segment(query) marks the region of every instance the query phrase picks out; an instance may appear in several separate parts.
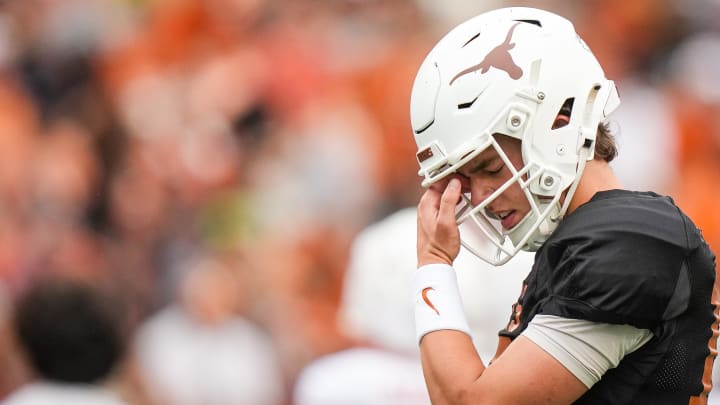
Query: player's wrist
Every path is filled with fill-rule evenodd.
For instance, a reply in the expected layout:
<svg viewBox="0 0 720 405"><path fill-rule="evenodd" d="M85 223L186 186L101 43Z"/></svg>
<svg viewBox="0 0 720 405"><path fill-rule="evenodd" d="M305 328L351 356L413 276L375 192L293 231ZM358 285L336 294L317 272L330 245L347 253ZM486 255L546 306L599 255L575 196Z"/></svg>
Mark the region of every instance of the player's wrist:
<svg viewBox="0 0 720 405"><path fill-rule="evenodd" d="M452 258L446 255L443 255L431 253L422 254L418 255L418 268L426 265L435 264L442 264L451 266L453 262Z"/></svg>
<svg viewBox="0 0 720 405"><path fill-rule="evenodd" d="M416 271L414 279L415 287L415 317L416 335L419 344L426 334L440 330L457 330L470 335L470 330L465 315L454 269L448 263L430 263L422 266Z"/></svg>

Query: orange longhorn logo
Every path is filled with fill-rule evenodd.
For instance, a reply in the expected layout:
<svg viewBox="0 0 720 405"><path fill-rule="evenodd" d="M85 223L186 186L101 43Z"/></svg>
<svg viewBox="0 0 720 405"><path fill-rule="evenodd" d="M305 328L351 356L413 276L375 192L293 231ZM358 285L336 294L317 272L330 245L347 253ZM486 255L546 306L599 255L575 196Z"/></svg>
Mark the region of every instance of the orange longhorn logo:
<svg viewBox="0 0 720 405"><path fill-rule="evenodd" d="M491 67L505 71L512 79L516 80L523 76L523 70L515 63L509 51L515 47L515 43L510 43L515 28L522 23L518 22L510 28L506 36L505 41L491 50L479 64L470 67L462 71L453 77L449 84L452 85L454 81L460 77L478 70L482 73L488 72Z"/></svg>

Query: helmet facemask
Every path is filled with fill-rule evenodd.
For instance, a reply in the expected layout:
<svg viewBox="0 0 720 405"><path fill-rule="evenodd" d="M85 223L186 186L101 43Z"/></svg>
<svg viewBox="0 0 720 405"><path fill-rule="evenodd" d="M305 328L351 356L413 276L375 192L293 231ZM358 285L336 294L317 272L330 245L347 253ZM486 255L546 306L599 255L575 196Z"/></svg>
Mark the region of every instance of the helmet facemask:
<svg viewBox="0 0 720 405"><path fill-rule="evenodd" d="M510 177L494 190L477 205L473 205L468 194L463 194L456 208L456 218L460 231L462 245L475 255L487 262L497 266L505 263L521 250L536 251L558 225L561 206L561 197L564 190L558 188L553 195L539 196L532 192L530 185L535 184L542 178L547 178L548 169L544 168L532 161L519 168L515 167L503 148L497 141L496 136L490 136L486 146L473 152L473 157L489 148L493 149L510 173ZM528 202L529 210L520 221L510 229L503 228L499 219L487 210L495 200L516 184L520 189Z"/></svg>

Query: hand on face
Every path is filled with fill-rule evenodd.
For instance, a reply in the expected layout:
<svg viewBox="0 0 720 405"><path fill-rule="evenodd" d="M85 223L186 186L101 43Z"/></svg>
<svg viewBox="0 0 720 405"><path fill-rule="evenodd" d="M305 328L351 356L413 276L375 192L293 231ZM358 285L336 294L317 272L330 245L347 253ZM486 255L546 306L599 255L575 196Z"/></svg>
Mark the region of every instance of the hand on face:
<svg viewBox="0 0 720 405"><path fill-rule="evenodd" d="M460 236L455 217L455 207L460 200L461 192L461 183L457 176L450 176L447 180L436 183L426 190L418 205L417 244L418 267L428 264L443 263L451 265L459 253L460 245Z"/></svg>

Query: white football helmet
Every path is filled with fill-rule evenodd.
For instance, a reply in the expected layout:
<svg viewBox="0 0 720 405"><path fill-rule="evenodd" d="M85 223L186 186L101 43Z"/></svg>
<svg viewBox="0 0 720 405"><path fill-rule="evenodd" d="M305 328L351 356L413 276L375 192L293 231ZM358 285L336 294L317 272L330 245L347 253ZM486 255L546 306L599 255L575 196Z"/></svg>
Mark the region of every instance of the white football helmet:
<svg viewBox="0 0 720 405"><path fill-rule="evenodd" d="M620 104L615 84L606 78L598 61L567 19L546 11L522 7L512 7L487 12L460 24L439 41L422 63L413 86L411 98L411 122L418 148L417 157L424 188L448 176L487 148L494 147L514 176L476 207L472 205L468 196L464 196L456 214L463 246L482 259L496 266L505 263L520 250L536 251L552 232L564 214L587 161L593 158L597 129L600 122ZM530 203L531 210L521 222L510 230L503 230L498 221L485 215L485 208L506 189L517 181ZM520 140L524 166L516 171L493 134L503 134ZM561 107L570 117L569 124L552 130ZM561 194L567 190L567 195L561 207Z"/></svg>

